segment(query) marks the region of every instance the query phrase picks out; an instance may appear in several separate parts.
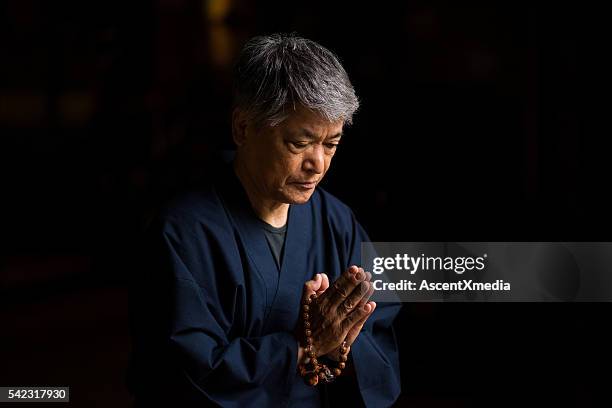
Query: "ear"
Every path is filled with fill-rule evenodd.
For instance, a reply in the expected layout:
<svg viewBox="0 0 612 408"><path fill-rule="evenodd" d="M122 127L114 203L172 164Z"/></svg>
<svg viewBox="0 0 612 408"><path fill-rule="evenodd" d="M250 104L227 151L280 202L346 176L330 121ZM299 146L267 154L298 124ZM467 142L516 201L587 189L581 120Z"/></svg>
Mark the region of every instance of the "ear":
<svg viewBox="0 0 612 408"><path fill-rule="evenodd" d="M245 114L239 109L235 108L232 113L232 137L235 144L239 147L243 145L246 141L247 137L247 119Z"/></svg>

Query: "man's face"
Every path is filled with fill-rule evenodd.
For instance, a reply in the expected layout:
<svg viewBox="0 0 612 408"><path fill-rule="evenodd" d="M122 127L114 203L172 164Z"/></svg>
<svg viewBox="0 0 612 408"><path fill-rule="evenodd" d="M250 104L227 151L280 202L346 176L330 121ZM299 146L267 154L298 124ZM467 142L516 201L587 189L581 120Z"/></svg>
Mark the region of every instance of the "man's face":
<svg viewBox="0 0 612 408"><path fill-rule="evenodd" d="M317 184L322 180L329 167L342 134L343 120L331 123L312 111L300 107L279 125L272 127L265 125L261 129L246 123L243 134L243 139L239 146L239 153L246 166L250 179L261 198L289 204L301 204L307 202L313 193Z"/></svg>

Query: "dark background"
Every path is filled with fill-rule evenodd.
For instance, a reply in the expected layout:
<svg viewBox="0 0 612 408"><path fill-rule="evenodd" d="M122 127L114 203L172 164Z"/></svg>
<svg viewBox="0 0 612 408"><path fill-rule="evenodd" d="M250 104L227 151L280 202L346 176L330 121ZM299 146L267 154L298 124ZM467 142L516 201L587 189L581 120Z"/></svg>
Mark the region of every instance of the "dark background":
<svg viewBox="0 0 612 408"><path fill-rule="evenodd" d="M593 43L584 32L597 11L575 2L545 6L512 2L364 2L203 0L49 2L37 0L11 0L0 3L0 167L1 192L0 313L0 386L71 385L73 406L128 407L131 399L123 384L129 353L126 285L130 272L127 260L138 242L142 226L162 201L199 175L203 159L211 150L232 147L229 135L231 64L242 44L252 35L293 30L334 50L341 58L363 103L353 126L349 128L324 185L351 206L374 241L610 241L608 178L610 167L604 142L583 113L591 108L589 91L596 82L585 43ZM397 406L432 407L508 406L596 406L610 382L610 304L406 304L396 323L402 352L403 394Z"/></svg>

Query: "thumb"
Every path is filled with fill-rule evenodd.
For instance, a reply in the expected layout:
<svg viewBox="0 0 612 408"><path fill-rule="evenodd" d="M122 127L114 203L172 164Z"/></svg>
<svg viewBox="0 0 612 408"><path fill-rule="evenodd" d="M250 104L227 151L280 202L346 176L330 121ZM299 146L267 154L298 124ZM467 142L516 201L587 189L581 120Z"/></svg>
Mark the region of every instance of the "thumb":
<svg viewBox="0 0 612 408"><path fill-rule="evenodd" d="M306 301L308 298L320 288L322 282L322 278L320 274L316 274L314 278L314 279L305 282L303 291L302 302Z"/></svg>
<svg viewBox="0 0 612 408"><path fill-rule="evenodd" d="M323 278L321 274L319 273L317 273L314 278L314 279L308 282L312 282L311 287L312 290L317 291L320 289L323 281Z"/></svg>
<svg viewBox="0 0 612 408"><path fill-rule="evenodd" d="M324 273L320 273L319 275L321 275L321 282L320 286L317 290L317 294L318 296L323 294L329 287L329 280L328 276Z"/></svg>

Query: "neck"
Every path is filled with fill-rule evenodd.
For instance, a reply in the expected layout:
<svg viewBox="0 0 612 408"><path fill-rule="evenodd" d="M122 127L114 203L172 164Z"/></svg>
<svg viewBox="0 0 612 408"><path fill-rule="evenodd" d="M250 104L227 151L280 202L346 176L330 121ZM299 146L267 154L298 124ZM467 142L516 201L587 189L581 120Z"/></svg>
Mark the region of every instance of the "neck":
<svg viewBox="0 0 612 408"><path fill-rule="evenodd" d="M281 227L286 224L288 214L289 204L266 198L253 179L250 172L246 168L238 153L233 164L234 171L246 192L251 205L257 216L265 222L275 227Z"/></svg>

